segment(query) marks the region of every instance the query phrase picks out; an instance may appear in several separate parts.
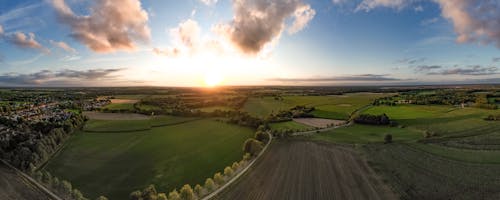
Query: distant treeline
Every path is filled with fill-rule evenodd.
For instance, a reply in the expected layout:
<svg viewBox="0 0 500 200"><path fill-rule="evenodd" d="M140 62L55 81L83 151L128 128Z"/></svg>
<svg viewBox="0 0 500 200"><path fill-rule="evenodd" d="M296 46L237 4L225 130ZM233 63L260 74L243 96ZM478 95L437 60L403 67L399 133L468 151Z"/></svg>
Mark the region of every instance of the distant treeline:
<svg viewBox="0 0 500 200"><path fill-rule="evenodd" d="M362 114L354 118L354 122L357 123L361 124L378 125L388 125L390 124L390 120L388 116L386 114L378 115L364 114Z"/></svg>

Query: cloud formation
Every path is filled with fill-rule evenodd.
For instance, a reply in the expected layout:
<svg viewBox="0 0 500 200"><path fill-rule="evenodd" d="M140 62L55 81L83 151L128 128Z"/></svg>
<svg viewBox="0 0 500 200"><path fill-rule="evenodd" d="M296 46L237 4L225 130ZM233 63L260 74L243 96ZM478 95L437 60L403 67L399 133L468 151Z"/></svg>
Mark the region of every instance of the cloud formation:
<svg viewBox="0 0 500 200"><path fill-rule="evenodd" d="M496 62L500 62L500 57L495 57L491 60L496 63Z"/></svg>
<svg viewBox="0 0 500 200"><path fill-rule="evenodd" d="M472 65L474 66L469 66L465 68L456 68L446 69L439 72L432 72L426 73L429 75L468 75L475 76L492 75L499 74L498 69L497 67L485 67L478 65Z"/></svg>
<svg viewBox="0 0 500 200"><path fill-rule="evenodd" d="M50 40L49 42L54 46L58 47L68 52L75 53L76 53L76 49L75 49L71 47L66 43L62 41L56 42L57 41Z"/></svg>
<svg viewBox="0 0 500 200"><path fill-rule="evenodd" d="M327 77L305 78L276 78L268 79L269 81L288 82L333 82L337 81L348 82L362 82L367 81L365 82L387 81L400 81L403 79L393 78L388 76L390 75L384 74L361 74L359 75L343 76Z"/></svg>
<svg viewBox="0 0 500 200"><path fill-rule="evenodd" d="M0 25L0 36L3 36L4 32L3 27L4 26Z"/></svg>
<svg viewBox="0 0 500 200"><path fill-rule="evenodd" d="M418 73L421 72L426 72L436 69L441 69L442 67L443 66L435 65L419 65L421 66L416 66L414 69L414 71Z"/></svg>
<svg viewBox="0 0 500 200"><path fill-rule="evenodd" d="M403 58L405 59L397 60L396 63L401 64L407 64L411 65L424 62L427 59L425 58Z"/></svg>
<svg viewBox="0 0 500 200"><path fill-rule="evenodd" d="M486 44L493 44L500 48L500 1L496 0L429 0L436 3L441 7L442 15L445 18L451 21L457 34L456 42L463 43L468 42ZM367 12L378 7L387 7L400 10L417 1L418 0L364 0L356 7L355 11L365 11ZM423 21L421 25L427 25L435 22L438 20L432 19L429 21ZM343 1L332 1L338 4L343 3Z"/></svg>
<svg viewBox="0 0 500 200"><path fill-rule="evenodd" d="M217 26L217 32L219 33L230 41L239 49L243 52L249 54L257 54L263 49L266 44L278 39L287 26L286 21L293 18L292 26L288 27L288 32L292 34L301 30L310 22L316 13L309 5L302 2L302 0L277 0L273 1L263 0L233 0L233 6L234 16L231 23Z"/></svg>
<svg viewBox="0 0 500 200"><path fill-rule="evenodd" d="M28 35L25 34L21 32L15 32L15 33L7 35L6 37L8 42L9 42L19 47L26 49L35 49L47 54L50 53L50 50L42 46L35 38L35 34L33 33L28 33ZM3 32L2 35L4 34Z"/></svg>
<svg viewBox="0 0 500 200"><path fill-rule="evenodd" d="M134 50L136 45L135 40L145 42L150 41L150 29L148 25L148 14L145 10L141 8L141 4L139 0L96 0L93 6L90 10L90 14L85 16L76 15L64 0L52 0L52 4L57 12L59 20L63 23L71 27L72 31L71 36L85 45L89 48L96 52L112 52L120 50Z"/></svg>
<svg viewBox="0 0 500 200"><path fill-rule="evenodd" d="M122 69L92 69L84 71L73 70L65 69L67 70L56 71L46 70L42 70L38 72L29 74L19 74L9 73L0 75L0 83L6 83L12 85L38 85L47 83L57 81L61 82L70 79L72 82L77 81L87 81L105 79L113 78L110 74L124 70Z"/></svg>

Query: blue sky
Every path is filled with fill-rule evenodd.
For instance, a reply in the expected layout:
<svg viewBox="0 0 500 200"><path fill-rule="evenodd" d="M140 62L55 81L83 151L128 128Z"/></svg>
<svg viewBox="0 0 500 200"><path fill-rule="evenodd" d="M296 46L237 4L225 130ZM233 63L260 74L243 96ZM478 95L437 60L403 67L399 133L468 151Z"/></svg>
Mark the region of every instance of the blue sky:
<svg viewBox="0 0 500 200"><path fill-rule="evenodd" d="M500 83L500 27L500 5L494 1L481 2L460 0L451 3L447 0L386 0L328 1L286 0L262 1L240 0L236 1L222 0L207 3L200 0L177 1L137 0L104 0L82 1L78 0L16 1L3 0L0 6L0 24L2 28L0 43L0 86L125 86L140 85L163 86L246 85L372 85L458 83ZM110 15L118 9L126 19ZM66 7L70 9L72 13L63 13ZM100 15L94 13L101 9L105 12ZM112 6L103 9L104 2ZM490 13L484 12L484 8L490 8ZM459 16L455 10L466 14ZM248 13L261 13L254 16Z"/></svg>

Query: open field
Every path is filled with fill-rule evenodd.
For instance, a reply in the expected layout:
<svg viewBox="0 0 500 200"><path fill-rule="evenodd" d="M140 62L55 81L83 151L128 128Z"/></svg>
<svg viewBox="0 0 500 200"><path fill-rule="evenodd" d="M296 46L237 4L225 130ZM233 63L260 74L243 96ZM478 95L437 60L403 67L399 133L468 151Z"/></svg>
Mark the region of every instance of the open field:
<svg viewBox="0 0 500 200"><path fill-rule="evenodd" d="M213 112L217 110L224 111L231 111L235 109L225 106L212 106L210 107L204 107L199 109L200 111L205 112Z"/></svg>
<svg viewBox="0 0 500 200"><path fill-rule="evenodd" d="M82 113L90 119L93 120L146 120L152 118L149 116L140 114L132 113L107 113L101 112L87 111Z"/></svg>
<svg viewBox="0 0 500 200"><path fill-rule="evenodd" d="M498 126L498 122L487 121L483 119L490 114L500 114L500 110L491 110L475 108L463 108L465 109L449 106L432 106L410 105L402 105L400 106L374 106L364 111L364 113L375 114L380 114L384 113L388 115L391 120L394 120L400 124L407 126L411 128L434 133L438 135L445 135L456 134L465 130L472 130L481 128L485 126Z"/></svg>
<svg viewBox="0 0 500 200"><path fill-rule="evenodd" d="M364 151L370 161L371 166L385 178L402 197L402 199L500 199L500 182L498 178L500 175L500 164L482 164L475 162L464 162L434 154L436 151L427 151L420 148L415 148L414 145L402 144L378 145L373 144L363 147ZM479 151L476 157L482 157ZM442 149L439 151L446 151L446 149Z"/></svg>
<svg viewBox="0 0 500 200"><path fill-rule="evenodd" d="M133 104L139 101L136 99L110 99L112 104Z"/></svg>
<svg viewBox="0 0 500 200"><path fill-rule="evenodd" d="M298 105L313 106L317 109L311 113L316 117L334 119L348 119L349 115L355 110L371 103L374 99L385 96L392 95L387 93L384 94L380 93L351 93L343 95L319 96L284 96L282 100L275 100L274 97L259 97L249 98L242 109L253 115L261 117L265 117L272 113L276 113L282 110L288 110Z"/></svg>
<svg viewBox="0 0 500 200"><path fill-rule="evenodd" d="M2 163L0 161L0 199L5 200L31 200L35 199L40 200L50 200L52 199L43 192L39 190L39 189L14 171L10 169Z"/></svg>
<svg viewBox="0 0 500 200"><path fill-rule="evenodd" d="M417 140L423 138L423 134L420 132L415 130L404 128L400 128L384 126L363 125L357 124L353 125L339 128L313 135L312 138L318 140L322 140L331 142L336 143L354 143L358 144L371 143L380 143L384 142L384 136L387 134L391 134L393 138L393 141L406 141Z"/></svg>
<svg viewBox="0 0 500 200"><path fill-rule="evenodd" d="M133 131L148 130L154 127L165 126L187 122L192 121L198 118L186 117L179 117L166 115L162 115L150 117L145 115L125 113L97 113L98 119L93 119L88 121L83 128L84 131L91 132L128 132ZM113 117L111 116L117 116L113 119L99 119L100 118Z"/></svg>
<svg viewBox="0 0 500 200"><path fill-rule="evenodd" d="M294 118L293 121L310 126L320 128L325 128L332 125L334 126L338 126L346 123L346 121L342 120L336 120L317 118Z"/></svg>
<svg viewBox="0 0 500 200"><path fill-rule="evenodd" d="M304 124L299 123L294 121L288 121L284 122L270 123L269 125L271 129L271 130L284 131L288 130L297 131L305 131L313 129L314 127Z"/></svg>
<svg viewBox="0 0 500 200"><path fill-rule="evenodd" d="M133 105L133 103L112 103L104 107L104 109L113 110L133 110L135 109Z"/></svg>
<svg viewBox="0 0 500 200"><path fill-rule="evenodd" d="M99 133L79 132L69 139L63 150L46 165L45 169L58 177L69 180L87 196L92 199L100 195L104 195L111 199L128 199L129 192L143 188L149 184L155 184L160 191L170 191L187 183L192 185L205 182L205 178L213 176L215 172L220 171L233 162L241 159L243 153L241 146L246 139L253 136L254 132L250 129L208 119L202 119L174 125L155 127L144 131L124 132L105 132ZM157 119L154 123L161 125L163 119ZM122 123L127 124L132 121L125 121Z"/></svg>
<svg viewBox="0 0 500 200"><path fill-rule="evenodd" d="M397 199L395 195L385 186L368 166L366 162L351 148L318 142L295 140L279 141L273 144L270 148L249 172L237 183L225 191L218 199L226 199L230 200L237 199L241 200L248 199L256 200L273 199L385 199Z"/></svg>

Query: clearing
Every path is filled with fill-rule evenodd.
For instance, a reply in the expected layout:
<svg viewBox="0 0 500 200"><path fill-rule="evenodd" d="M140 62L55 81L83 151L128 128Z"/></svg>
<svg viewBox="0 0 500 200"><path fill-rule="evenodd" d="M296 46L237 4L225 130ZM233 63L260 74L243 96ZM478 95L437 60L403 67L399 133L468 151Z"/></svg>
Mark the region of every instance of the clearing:
<svg viewBox="0 0 500 200"><path fill-rule="evenodd" d="M151 118L150 116L146 115L139 114L133 113L108 113L91 111L87 111L82 113L90 119L93 120L146 120Z"/></svg>
<svg viewBox="0 0 500 200"><path fill-rule="evenodd" d="M170 121L163 122L161 118L154 120L134 120L138 122L144 121L166 126L155 127L142 131L120 132L101 132L97 133L81 132L77 133L69 139L60 153L50 160L45 169L60 178L69 180L75 187L79 189L88 197L93 199L100 195L104 195L111 199L127 199L130 192L143 188L150 184L155 184L160 191L171 191L175 188L179 189L182 185L204 183L205 179L212 176L234 162L240 160L243 154L241 146L246 139L253 136L254 130L210 119L202 119L171 125L167 125ZM122 121L122 126L127 126L132 121ZM115 123L120 121L115 121L109 121Z"/></svg>
<svg viewBox="0 0 500 200"><path fill-rule="evenodd" d="M386 186L368 166L366 162L352 149L346 146L335 145L318 142L298 140L291 140L287 141L279 141L271 145L270 148L249 172L240 180L221 194L220 199L249 199L253 200L276 199L390 199L397 199L390 189Z"/></svg>

